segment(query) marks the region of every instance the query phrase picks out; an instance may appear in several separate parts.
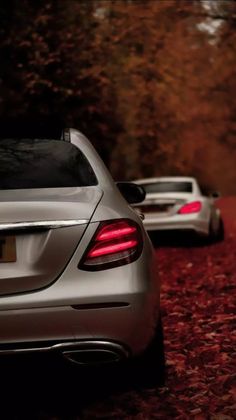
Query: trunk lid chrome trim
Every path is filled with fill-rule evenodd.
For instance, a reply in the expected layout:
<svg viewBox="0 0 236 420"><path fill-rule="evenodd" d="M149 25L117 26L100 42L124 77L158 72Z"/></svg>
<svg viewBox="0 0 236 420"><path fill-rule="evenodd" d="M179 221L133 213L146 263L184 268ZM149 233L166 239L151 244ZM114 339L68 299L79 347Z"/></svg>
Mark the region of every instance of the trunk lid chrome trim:
<svg viewBox="0 0 236 420"><path fill-rule="evenodd" d="M47 229L47 230L80 225L87 224L89 221L89 219L71 219L67 220L42 220L38 221L22 222L0 223L0 232L11 230L38 230Z"/></svg>

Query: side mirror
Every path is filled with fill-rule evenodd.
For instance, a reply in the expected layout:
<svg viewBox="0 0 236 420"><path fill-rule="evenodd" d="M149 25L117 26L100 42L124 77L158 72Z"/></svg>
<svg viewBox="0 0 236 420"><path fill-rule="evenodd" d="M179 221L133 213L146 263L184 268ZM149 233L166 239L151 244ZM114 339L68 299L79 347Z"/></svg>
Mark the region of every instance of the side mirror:
<svg viewBox="0 0 236 420"><path fill-rule="evenodd" d="M144 188L134 183L128 182L117 182L116 184L119 190L123 196L129 204L134 204L142 202L145 199L146 195Z"/></svg>
<svg viewBox="0 0 236 420"><path fill-rule="evenodd" d="M220 192L216 191L215 191L211 193L210 196L215 199L219 198L221 196Z"/></svg>

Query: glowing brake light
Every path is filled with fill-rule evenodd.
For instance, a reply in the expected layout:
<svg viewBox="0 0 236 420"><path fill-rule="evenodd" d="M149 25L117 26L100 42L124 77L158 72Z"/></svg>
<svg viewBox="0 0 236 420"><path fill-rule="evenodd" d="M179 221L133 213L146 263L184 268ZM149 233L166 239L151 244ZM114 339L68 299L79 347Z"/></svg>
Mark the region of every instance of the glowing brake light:
<svg viewBox="0 0 236 420"><path fill-rule="evenodd" d="M101 270L128 264L136 260L140 255L142 251L143 243L140 227L134 221L127 219L120 219L116 220L101 222L94 236L79 265L79 268L84 270L93 271Z"/></svg>
<svg viewBox="0 0 236 420"><path fill-rule="evenodd" d="M200 212L202 207L202 203L199 201L193 201L195 202L188 203L184 205L184 206L179 209L178 213L184 215L182 214L187 214L196 213Z"/></svg>
<svg viewBox="0 0 236 420"><path fill-rule="evenodd" d="M114 224L113 224L106 226L99 233L97 237L97 240L104 240L115 239L115 238L131 234L135 232L136 231L136 227L132 226L127 226L123 223L125 222L118 222L114 227Z"/></svg>
<svg viewBox="0 0 236 420"><path fill-rule="evenodd" d="M129 240L131 241L125 241L121 243L115 244L106 245L102 246L99 244L96 246L89 252L88 257L90 257L91 258L115 253L129 249L131 249L137 245L137 241L133 240Z"/></svg>

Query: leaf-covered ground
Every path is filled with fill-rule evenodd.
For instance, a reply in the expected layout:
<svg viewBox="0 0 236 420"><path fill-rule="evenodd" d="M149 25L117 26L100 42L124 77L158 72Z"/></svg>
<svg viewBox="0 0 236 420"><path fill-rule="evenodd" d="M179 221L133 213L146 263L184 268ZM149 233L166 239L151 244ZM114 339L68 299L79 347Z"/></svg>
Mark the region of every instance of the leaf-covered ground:
<svg viewBox="0 0 236 420"><path fill-rule="evenodd" d="M14 416L0 417L14 419L23 418L51 420L66 419L86 419L131 419L142 420L155 419L234 420L236 416L235 375L236 358L235 321L236 246L236 198L228 198L221 201L226 233L225 240L220 243L202 246L193 245L187 246L172 246L167 244L156 248L157 258L162 285L162 307L168 375L165 387L147 390L138 389L115 388L111 378L106 390L101 392L103 378L92 376L84 378L63 376L60 372L55 371L55 378L44 376L40 385L35 383L34 375L31 375L31 382L19 376L12 395L12 384L17 379L12 377L8 392L15 407ZM87 389L84 394L84 385Z"/></svg>

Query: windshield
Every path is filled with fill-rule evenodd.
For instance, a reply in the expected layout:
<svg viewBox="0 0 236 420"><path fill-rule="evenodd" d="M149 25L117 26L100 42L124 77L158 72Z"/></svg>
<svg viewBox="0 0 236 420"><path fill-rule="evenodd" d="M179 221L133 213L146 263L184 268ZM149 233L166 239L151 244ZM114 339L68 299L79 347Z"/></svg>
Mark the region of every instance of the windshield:
<svg viewBox="0 0 236 420"><path fill-rule="evenodd" d="M96 177L87 159L81 151L71 143L63 141L47 139L44 140L40 139L26 139L22 140L14 139L0 140L0 190L14 189L55 188L89 186L96 185L97 181Z"/></svg>
<svg viewBox="0 0 236 420"><path fill-rule="evenodd" d="M178 192L191 193L193 189L192 187L192 183L190 182L166 182L162 181L164 182L148 183L142 184L142 187L145 189L146 193L167 193Z"/></svg>

